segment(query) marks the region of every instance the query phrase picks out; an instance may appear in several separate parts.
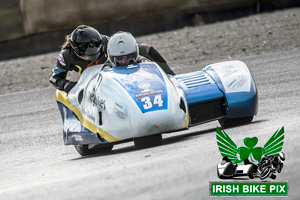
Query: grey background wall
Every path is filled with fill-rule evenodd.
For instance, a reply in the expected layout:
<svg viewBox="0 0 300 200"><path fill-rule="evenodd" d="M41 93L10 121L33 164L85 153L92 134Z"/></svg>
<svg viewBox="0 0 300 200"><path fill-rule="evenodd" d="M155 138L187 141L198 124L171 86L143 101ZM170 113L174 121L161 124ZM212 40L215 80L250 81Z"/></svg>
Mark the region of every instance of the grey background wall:
<svg viewBox="0 0 300 200"><path fill-rule="evenodd" d="M5 59L42 53L59 50L59 47L64 40L64 36L69 33L78 25L83 24L94 26L100 33L110 35L115 32L120 30L129 31L136 35L148 34L154 32L165 31L186 26L203 24L247 15L259 12L300 5L300 0L219 0L215 1L207 0L119 0L54 0L1 0L0 15L0 48L1 50L0 59Z"/></svg>

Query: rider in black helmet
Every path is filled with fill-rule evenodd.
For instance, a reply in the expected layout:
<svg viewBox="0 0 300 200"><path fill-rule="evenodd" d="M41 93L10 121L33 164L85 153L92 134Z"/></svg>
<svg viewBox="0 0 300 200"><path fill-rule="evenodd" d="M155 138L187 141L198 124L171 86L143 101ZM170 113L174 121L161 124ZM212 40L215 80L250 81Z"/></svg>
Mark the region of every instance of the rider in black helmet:
<svg viewBox="0 0 300 200"><path fill-rule="evenodd" d="M109 37L105 35L101 35L97 30L92 27L85 25L80 25L70 34L66 36L66 42L61 46L61 51L58 56L56 66L53 70L52 76L50 77L50 81L54 87L67 93L75 86L77 82L70 81L66 79L68 71L75 71L80 74L87 68L94 65L103 64L107 59L107 46ZM155 62L161 66L164 71L168 74L174 75L175 74L170 68L166 62L158 52L152 47L146 44L139 44L139 50L141 55Z"/></svg>
<svg viewBox="0 0 300 200"><path fill-rule="evenodd" d="M69 81L66 78L68 71L75 71L80 74L87 68L90 66L104 63L107 57L106 54L106 48L108 40L108 37L100 34L97 30L89 26L84 25L80 25L70 34L66 36L66 42L61 46L61 51L58 56L56 66L53 70L52 76L50 77L50 81L57 89L68 92L75 86L76 82Z"/></svg>
<svg viewBox="0 0 300 200"><path fill-rule="evenodd" d="M88 61L93 61L98 59L101 54L101 52L104 53L102 48L103 48L104 39L102 38L106 36L101 36L99 32L93 28L88 26L84 26L82 25L73 31L70 37L70 42L71 46L74 50L75 54L81 58Z"/></svg>

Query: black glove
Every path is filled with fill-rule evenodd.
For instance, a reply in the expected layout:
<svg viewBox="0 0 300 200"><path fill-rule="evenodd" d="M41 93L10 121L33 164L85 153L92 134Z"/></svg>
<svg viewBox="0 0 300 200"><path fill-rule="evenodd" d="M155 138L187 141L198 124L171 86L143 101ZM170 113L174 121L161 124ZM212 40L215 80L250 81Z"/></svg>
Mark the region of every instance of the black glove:
<svg viewBox="0 0 300 200"><path fill-rule="evenodd" d="M64 85L64 90L66 93L70 93L69 92L77 83L78 82L66 81Z"/></svg>

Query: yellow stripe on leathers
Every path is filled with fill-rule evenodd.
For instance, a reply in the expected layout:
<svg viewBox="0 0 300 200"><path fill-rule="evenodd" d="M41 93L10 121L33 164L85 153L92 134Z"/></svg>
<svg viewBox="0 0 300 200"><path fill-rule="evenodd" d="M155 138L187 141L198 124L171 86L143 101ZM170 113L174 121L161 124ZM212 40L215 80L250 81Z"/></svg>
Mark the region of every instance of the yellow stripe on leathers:
<svg viewBox="0 0 300 200"><path fill-rule="evenodd" d="M114 142L119 141L119 140L108 133L104 130L98 127L94 124L90 122L82 116L82 115L77 107L71 103L67 97L67 93L59 90L56 90L56 100L62 103L63 104L75 113L75 114L80 120L82 125L86 128L92 132L96 134L99 133L101 137L108 141L109 142Z"/></svg>
<svg viewBox="0 0 300 200"><path fill-rule="evenodd" d="M82 69L79 65L75 65L78 69L78 73L81 74L82 73Z"/></svg>

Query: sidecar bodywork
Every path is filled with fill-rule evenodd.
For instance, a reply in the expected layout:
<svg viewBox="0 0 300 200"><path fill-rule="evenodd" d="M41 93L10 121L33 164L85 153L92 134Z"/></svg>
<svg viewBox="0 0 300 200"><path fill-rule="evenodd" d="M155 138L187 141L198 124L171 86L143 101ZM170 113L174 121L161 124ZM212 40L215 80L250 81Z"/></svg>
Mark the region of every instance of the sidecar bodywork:
<svg viewBox="0 0 300 200"><path fill-rule="evenodd" d="M214 120L226 120L252 118L257 112L257 93L255 85L247 66L242 61L231 61L229 62L217 63L206 67L200 71L172 76L168 75L155 63L151 62L108 69L101 71L102 65L90 67L84 71L75 87L70 91L68 95L64 92L57 90L56 95L58 106L62 116L64 141L65 145L87 145L94 146L98 144L114 144L134 140L136 144L140 142L147 143L142 138L147 138L165 133L186 129L193 125L208 122Z"/></svg>

